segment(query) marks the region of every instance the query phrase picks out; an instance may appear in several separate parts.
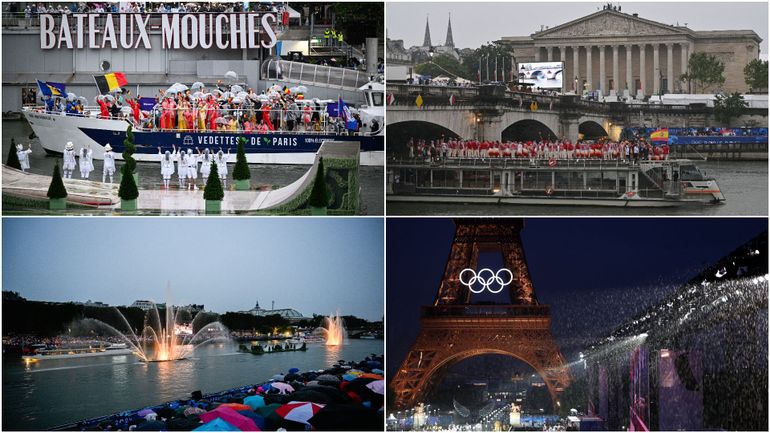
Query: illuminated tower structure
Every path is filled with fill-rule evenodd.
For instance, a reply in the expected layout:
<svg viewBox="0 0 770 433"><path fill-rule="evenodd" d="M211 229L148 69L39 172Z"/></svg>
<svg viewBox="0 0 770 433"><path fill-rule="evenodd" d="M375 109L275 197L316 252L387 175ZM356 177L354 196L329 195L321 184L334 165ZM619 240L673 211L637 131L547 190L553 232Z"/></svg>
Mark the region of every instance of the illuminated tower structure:
<svg viewBox="0 0 770 433"><path fill-rule="evenodd" d="M544 381L554 402L554 409L559 405L559 396L571 382L564 358L552 337L550 307L538 303L529 274L519 234L524 225L523 220L502 218L488 219L461 218L455 220L456 229L448 260L433 305L422 307L421 332L391 382L391 387L395 394L395 409L413 408L424 399L452 366L470 357L488 354L500 354L514 357L532 366ZM493 273L502 276L508 291L508 304L471 304L472 285L467 285L472 274L469 270L498 286L493 290L503 290L491 274L495 271L477 271L479 252L498 252L502 255L504 268L511 272Z"/></svg>

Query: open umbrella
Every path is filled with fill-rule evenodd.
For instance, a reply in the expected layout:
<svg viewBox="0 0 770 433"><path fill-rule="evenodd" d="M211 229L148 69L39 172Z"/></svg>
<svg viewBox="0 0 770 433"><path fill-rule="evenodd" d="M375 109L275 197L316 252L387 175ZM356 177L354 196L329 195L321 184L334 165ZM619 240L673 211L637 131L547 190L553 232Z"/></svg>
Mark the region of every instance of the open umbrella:
<svg viewBox="0 0 770 433"><path fill-rule="evenodd" d="M290 385L286 383L280 382L275 382L271 384L273 388L278 389L280 394L286 394L290 392L294 392L294 388Z"/></svg>
<svg viewBox="0 0 770 433"><path fill-rule="evenodd" d="M232 80L236 80L238 77L237 73L233 71L227 71L224 75L225 78Z"/></svg>
<svg viewBox="0 0 770 433"><path fill-rule="evenodd" d="M264 407L265 405L265 398L259 395L254 395L252 396L247 397L243 400L244 404L249 406L252 410L254 410L260 407Z"/></svg>
<svg viewBox="0 0 770 433"><path fill-rule="evenodd" d="M376 380L366 384L366 387L370 389L374 392L381 395L384 395L384 380Z"/></svg>
<svg viewBox="0 0 770 433"><path fill-rule="evenodd" d="M323 381L340 383L340 379L336 376L329 374L322 374L318 376L317 375L316 380L320 382Z"/></svg>
<svg viewBox="0 0 770 433"><path fill-rule="evenodd" d="M242 431L230 423L220 418L216 418L193 430L194 431Z"/></svg>
<svg viewBox="0 0 770 433"><path fill-rule="evenodd" d="M239 413L244 416L253 420L255 424L260 428L258 429L265 430L267 427L267 422L265 418L249 410L240 410Z"/></svg>
<svg viewBox="0 0 770 433"><path fill-rule="evenodd" d="M353 404L328 404L308 421L316 430L337 431L381 431L383 428L383 415L377 411Z"/></svg>
<svg viewBox="0 0 770 433"><path fill-rule="evenodd" d="M259 431L259 429L253 420L242 415L232 408L225 406L220 406L215 409L206 413L199 415L201 420L205 422L208 422L216 418L220 418L226 421L242 431Z"/></svg>
<svg viewBox="0 0 770 433"><path fill-rule="evenodd" d="M322 409L325 405L309 402L295 402L297 401L283 405L274 412L286 420L307 424L309 419L311 418Z"/></svg>
<svg viewBox="0 0 770 433"><path fill-rule="evenodd" d="M67 98L66 96L67 101L75 101L73 100L77 99L77 95L74 93L71 92L67 93Z"/></svg>
<svg viewBox="0 0 770 433"><path fill-rule="evenodd" d="M167 429L166 423L159 421L148 421L136 426L135 431L159 431Z"/></svg>
<svg viewBox="0 0 770 433"><path fill-rule="evenodd" d="M271 380L282 381L284 379L284 375L280 374L276 374L271 377Z"/></svg>
<svg viewBox="0 0 770 433"><path fill-rule="evenodd" d="M299 369L295 367L289 369L289 373L298 373L299 371Z"/></svg>
<svg viewBox="0 0 770 433"><path fill-rule="evenodd" d="M194 82L191 86L191 90L195 91L203 88L206 86L201 82Z"/></svg>
<svg viewBox="0 0 770 433"><path fill-rule="evenodd" d="M104 95L104 99L108 100L106 101L114 102L115 99L113 95L107 94L108 95Z"/></svg>
<svg viewBox="0 0 770 433"><path fill-rule="evenodd" d="M239 85L233 85L230 90L231 92L236 93L243 92L243 88Z"/></svg>
<svg viewBox="0 0 770 433"><path fill-rule="evenodd" d="M247 405L238 403L225 403L219 406L224 406L229 407L237 411L246 410L251 410L251 407Z"/></svg>

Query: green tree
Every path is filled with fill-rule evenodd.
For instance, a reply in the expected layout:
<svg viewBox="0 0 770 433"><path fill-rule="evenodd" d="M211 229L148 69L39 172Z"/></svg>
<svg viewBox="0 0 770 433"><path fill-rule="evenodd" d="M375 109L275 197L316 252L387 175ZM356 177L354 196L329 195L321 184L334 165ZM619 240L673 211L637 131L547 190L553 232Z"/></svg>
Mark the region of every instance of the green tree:
<svg viewBox="0 0 770 433"><path fill-rule="evenodd" d="M125 164L121 170L121 180L118 193L119 197L124 200L133 200L137 198L139 194L137 186L132 172L130 171L129 164Z"/></svg>
<svg viewBox="0 0 770 433"><path fill-rule="evenodd" d="M697 93L701 93L714 86L720 86L725 82L724 71L725 67L723 63L716 57L703 52L696 52L691 55L688 61L688 68L689 72L682 74L680 78L690 83L695 87L691 90Z"/></svg>
<svg viewBox="0 0 770 433"><path fill-rule="evenodd" d="M219 178L217 166L215 162L212 162L211 167L210 173L207 180L206 184L204 188L204 192L203 196L205 200L222 200L224 196L224 192L222 186L221 181Z"/></svg>
<svg viewBox="0 0 770 433"><path fill-rule="evenodd" d="M239 137L238 139L237 146L236 163L233 170L233 179L238 180L247 180L251 178L246 157L244 148L246 141L247 141L245 137Z"/></svg>
<svg viewBox="0 0 770 433"><path fill-rule="evenodd" d="M739 117L745 110L748 106L748 104L740 93L736 92L728 95L718 94L714 102L714 115L717 120L729 126L731 118Z"/></svg>
<svg viewBox="0 0 770 433"><path fill-rule="evenodd" d="M384 2L339 2L334 4L335 22L336 29L343 32L344 40L350 44L364 44L367 37L376 37L382 40L384 35L383 33L384 25Z"/></svg>
<svg viewBox="0 0 770 433"><path fill-rule="evenodd" d="M498 74L497 81L501 81L505 82L510 80L511 73L511 69L515 67L513 60L513 52L510 47L496 43L487 44L482 46L471 53L462 57L462 63L466 70L466 78L474 81L478 81L479 66L481 71L481 81L493 81L495 77L495 59L497 59L497 66ZM501 77L501 69L505 74Z"/></svg>
<svg viewBox="0 0 770 433"><path fill-rule="evenodd" d="M21 170L21 166L18 158L15 140L12 136L9 152L6 163L7 166L20 170Z"/></svg>
<svg viewBox="0 0 770 433"><path fill-rule="evenodd" d="M323 160L322 156L319 160L318 168L314 182L308 201L308 205L312 207L321 208L327 207L330 199L330 195L327 189Z"/></svg>
<svg viewBox="0 0 770 433"><path fill-rule="evenodd" d="M763 61L759 59L754 59L745 66L744 69L745 83L749 86L750 90L767 89L768 85L768 61Z"/></svg>
<svg viewBox="0 0 770 433"><path fill-rule="evenodd" d="M58 160L57 160L54 167L52 179L47 192L47 197L54 199L66 198L68 194L62 180L58 163Z"/></svg>
<svg viewBox="0 0 770 433"><path fill-rule="evenodd" d="M475 80L475 77L469 77L467 69L456 59L446 54L441 54L426 62L417 65L414 69L418 74L427 75L434 77L441 75L448 76L453 79L459 77L470 80Z"/></svg>
<svg viewBox="0 0 770 433"><path fill-rule="evenodd" d="M133 174L135 171L136 166L136 162L132 155L135 153L136 149L134 142L134 135L132 131L132 127L133 126L129 125L126 132L126 138L123 143L124 145L124 151L122 155L125 162L125 166L129 167L128 173Z"/></svg>

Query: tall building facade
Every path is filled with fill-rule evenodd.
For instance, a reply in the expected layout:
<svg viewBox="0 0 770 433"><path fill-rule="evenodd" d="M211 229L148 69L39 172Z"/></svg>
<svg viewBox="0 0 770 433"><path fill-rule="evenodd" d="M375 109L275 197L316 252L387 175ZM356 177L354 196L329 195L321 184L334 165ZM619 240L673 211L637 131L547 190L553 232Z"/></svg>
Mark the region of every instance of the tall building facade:
<svg viewBox="0 0 770 433"><path fill-rule="evenodd" d="M503 37L500 42L512 47L517 62L561 61L565 64L564 75L565 90L598 91L605 95L626 93L637 98L665 93L695 93L680 76L688 71L688 60L691 53L704 52L715 56L725 64L723 91L730 92L745 92L749 90L744 80L743 67L752 60L759 58L761 38L752 30L695 31L684 26L665 24L642 18L635 14L627 14L613 8L606 8L589 15L527 36Z"/></svg>

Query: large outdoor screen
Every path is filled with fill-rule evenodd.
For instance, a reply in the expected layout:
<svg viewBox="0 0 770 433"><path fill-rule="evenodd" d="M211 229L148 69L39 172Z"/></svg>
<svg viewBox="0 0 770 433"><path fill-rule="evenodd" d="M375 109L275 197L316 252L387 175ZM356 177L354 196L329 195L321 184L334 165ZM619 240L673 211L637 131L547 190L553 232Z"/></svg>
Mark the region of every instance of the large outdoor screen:
<svg viewBox="0 0 770 433"><path fill-rule="evenodd" d="M562 89L563 62L537 62L535 63L521 63L517 65L518 71L518 82L521 83L531 84L533 87L543 89Z"/></svg>

